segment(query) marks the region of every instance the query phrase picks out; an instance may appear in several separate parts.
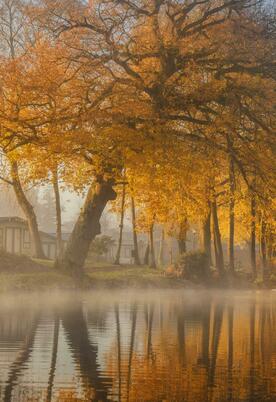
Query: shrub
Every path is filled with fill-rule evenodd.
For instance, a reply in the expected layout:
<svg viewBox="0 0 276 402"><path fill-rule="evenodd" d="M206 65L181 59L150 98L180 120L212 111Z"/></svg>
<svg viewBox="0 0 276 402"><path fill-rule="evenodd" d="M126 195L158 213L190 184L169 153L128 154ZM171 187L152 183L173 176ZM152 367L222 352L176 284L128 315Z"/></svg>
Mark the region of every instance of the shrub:
<svg viewBox="0 0 276 402"><path fill-rule="evenodd" d="M91 244L91 251L97 255L99 255L101 256L107 253L111 247L115 244L115 242L111 237L106 235L101 235L103 236L97 236L93 241Z"/></svg>
<svg viewBox="0 0 276 402"><path fill-rule="evenodd" d="M210 269L209 264L209 260L208 256L205 252L201 251L194 251L192 252L186 253L181 256L178 265L178 270L181 277L194 281L203 281L208 277Z"/></svg>

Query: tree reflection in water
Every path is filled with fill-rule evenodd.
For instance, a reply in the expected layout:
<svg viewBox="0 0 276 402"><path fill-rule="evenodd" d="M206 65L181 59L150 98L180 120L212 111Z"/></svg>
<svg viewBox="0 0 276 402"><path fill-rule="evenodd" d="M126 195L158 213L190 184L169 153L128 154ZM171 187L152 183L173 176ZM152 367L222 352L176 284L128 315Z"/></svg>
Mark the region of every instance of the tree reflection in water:
<svg viewBox="0 0 276 402"><path fill-rule="evenodd" d="M111 298L96 303L92 296L84 303L82 297L68 297L53 306L41 303L39 310L16 306L12 312L0 309L0 374L1 400L7 401L107 401L200 401L204 402L259 401L276 401L276 341L274 336L276 328L276 298L269 294L246 296L237 293L234 297L199 292L197 297L184 296L180 291L174 295L163 293L144 297L138 294ZM68 372L66 378L64 367Z"/></svg>

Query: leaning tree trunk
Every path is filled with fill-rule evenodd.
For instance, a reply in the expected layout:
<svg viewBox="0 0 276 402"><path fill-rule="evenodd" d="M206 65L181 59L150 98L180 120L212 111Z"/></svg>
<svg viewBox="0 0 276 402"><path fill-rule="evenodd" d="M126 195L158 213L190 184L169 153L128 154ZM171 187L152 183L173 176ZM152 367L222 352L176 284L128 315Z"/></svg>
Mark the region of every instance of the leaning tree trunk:
<svg viewBox="0 0 276 402"><path fill-rule="evenodd" d="M16 196L17 201L23 212L27 220L29 230L33 248L33 257L43 259L45 259L45 257L39 232L38 225L35 212L33 207L27 198L22 187L21 182L19 177L18 168L17 162L11 162L11 176L13 184L13 188Z"/></svg>
<svg viewBox="0 0 276 402"><path fill-rule="evenodd" d="M61 260L58 265L62 269L76 275L81 275L83 272L83 267L92 241L100 232L100 218L108 202L108 201L116 199L116 194L113 188L113 181L106 181L101 178L97 178L90 188L87 195L84 206L71 235L66 249Z"/></svg>
<svg viewBox="0 0 276 402"><path fill-rule="evenodd" d="M154 224L152 224L150 228L149 234L150 252L150 268L156 268L155 254L154 243L154 233L153 235L154 229Z"/></svg>
<svg viewBox="0 0 276 402"><path fill-rule="evenodd" d="M139 266L141 265L139 255L138 241L137 237L136 224L136 215L135 206L135 202L133 197L131 197L131 203L132 219L133 235L133 239L134 251L133 249L134 264Z"/></svg>
<svg viewBox="0 0 276 402"><path fill-rule="evenodd" d="M235 175L233 158L230 155L229 168L229 172L230 192L229 213L229 246L228 244L229 250L229 269L232 275L233 274L234 274L235 269L234 254L234 246L235 224L235 210L234 212L235 206Z"/></svg>
<svg viewBox="0 0 276 402"><path fill-rule="evenodd" d="M222 244L220 231L218 218L217 211L217 205L216 201L211 202L212 215L213 219L214 237L215 248L216 260L216 265L220 275L224 275L224 260Z"/></svg>
<svg viewBox="0 0 276 402"><path fill-rule="evenodd" d="M56 255L58 261L61 258L63 250L62 233L62 224L61 211L60 190L59 192L58 174L57 169L56 169L52 171L52 182L54 190L55 196L56 216L56 244L57 250Z"/></svg>
<svg viewBox="0 0 276 402"><path fill-rule="evenodd" d="M186 253L186 246L187 228L187 219L184 219L180 224L179 232L178 237L179 254L181 255Z"/></svg>
<svg viewBox="0 0 276 402"><path fill-rule="evenodd" d="M124 183L123 186L122 198L121 207L121 212L119 230L120 228L119 235L118 247L115 260L114 264L115 263L116 265L120 265L121 249L122 247L123 231L124 222L125 208L126 189L126 185Z"/></svg>
<svg viewBox="0 0 276 402"><path fill-rule="evenodd" d="M253 194L251 198L251 238L250 251L251 263L252 273L253 279L255 279L257 275L256 253L256 198L254 194Z"/></svg>

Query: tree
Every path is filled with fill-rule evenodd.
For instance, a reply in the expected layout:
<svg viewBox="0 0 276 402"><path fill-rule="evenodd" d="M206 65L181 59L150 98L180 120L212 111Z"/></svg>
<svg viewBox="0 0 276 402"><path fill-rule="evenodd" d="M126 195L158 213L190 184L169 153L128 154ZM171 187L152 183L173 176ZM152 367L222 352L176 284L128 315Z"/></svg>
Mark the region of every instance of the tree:
<svg viewBox="0 0 276 402"><path fill-rule="evenodd" d="M139 209L143 206L145 221L153 245L152 224L168 222L175 232L186 218L188 223L206 219L211 207L215 231L215 242L218 268L223 271L224 264L221 241L221 221L223 190L217 190L217 184L229 176L229 160L231 164L231 177L240 175L249 188L253 186L250 179L254 168L262 184L271 179L268 168L273 152L272 134L275 121L275 113L272 102L275 97L275 46L273 25L269 19L265 22L255 14L254 0L242 0L190 2L152 1L145 2L108 0L84 3L74 0L65 5L52 0L42 0L27 8L33 25L41 28L41 35L26 53L3 63L1 77L5 96L1 97L1 147L7 153L20 148L18 156L27 158L29 148L46 150L52 155L59 154L71 176L66 173L68 185L76 186L88 196L59 265L63 269L81 274L84 261L91 242L100 231L100 217L107 203L116 197L113 187L121 180L124 169ZM230 201L230 259L233 267L234 220L233 209L235 208L232 183ZM263 239L268 236L263 229ZM176 205L172 209L172 199Z"/></svg>

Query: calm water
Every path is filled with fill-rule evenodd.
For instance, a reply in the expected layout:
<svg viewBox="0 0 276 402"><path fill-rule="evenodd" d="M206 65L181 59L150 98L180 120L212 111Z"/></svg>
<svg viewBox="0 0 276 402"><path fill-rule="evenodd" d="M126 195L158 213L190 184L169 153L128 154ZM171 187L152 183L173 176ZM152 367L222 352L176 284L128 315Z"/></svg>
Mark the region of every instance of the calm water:
<svg viewBox="0 0 276 402"><path fill-rule="evenodd" d="M68 293L58 297L54 295L10 296L0 297L0 401L65 401L187 401L197 402L204 401L276 401L276 292L229 292L183 291L184 290L128 293L92 292L88 294Z"/></svg>

